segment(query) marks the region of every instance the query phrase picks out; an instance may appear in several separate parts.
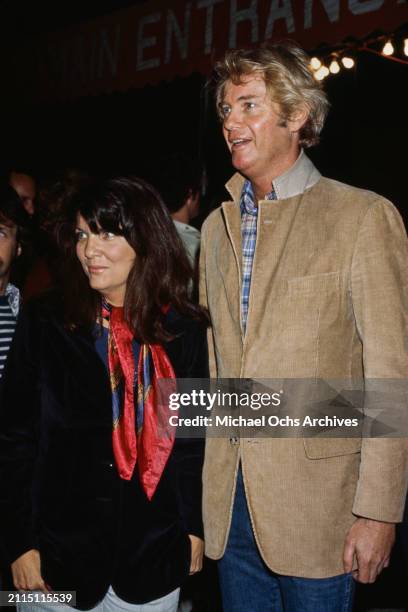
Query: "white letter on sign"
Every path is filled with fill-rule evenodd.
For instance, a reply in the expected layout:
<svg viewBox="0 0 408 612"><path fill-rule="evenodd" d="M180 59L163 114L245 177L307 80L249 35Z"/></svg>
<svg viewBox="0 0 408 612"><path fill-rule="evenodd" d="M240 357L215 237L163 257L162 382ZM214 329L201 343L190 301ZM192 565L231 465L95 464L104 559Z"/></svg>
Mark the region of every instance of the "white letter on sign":
<svg viewBox="0 0 408 612"><path fill-rule="evenodd" d="M281 0L272 0L271 4L265 32L265 40L272 38L274 24L276 20L284 18L286 22L286 27L288 33L294 32L295 28L293 12L291 4L291 0L283 0L282 6L278 6L281 4Z"/></svg>
<svg viewBox="0 0 408 612"><path fill-rule="evenodd" d="M321 0L327 14L331 23L338 21L339 19L340 4L339 0ZM304 28L307 29L312 27L312 10L313 0L305 0L304 13Z"/></svg>
<svg viewBox="0 0 408 612"><path fill-rule="evenodd" d="M182 59L186 59L188 51L188 45L190 29L191 11L191 4L187 2L185 9L184 28L184 32L182 33L173 11L169 9L167 12L166 33L165 58L165 64L169 63L171 58L172 44L172 36L174 35L180 51L180 55Z"/></svg>
<svg viewBox="0 0 408 612"><path fill-rule="evenodd" d="M206 8L205 38L205 46L204 53L209 54L211 50L213 42L213 22L214 8L215 4L222 2L222 0L200 0L197 5L198 9Z"/></svg>
<svg viewBox="0 0 408 612"><path fill-rule="evenodd" d="M159 67L160 63L160 59L158 57L149 59L144 59L144 50L157 44L157 37L153 36L145 38L144 35L144 29L145 25L159 22L162 14L158 12L156 13L149 14L139 19L137 34L137 71Z"/></svg>
<svg viewBox="0 0 408 612"><path fill-rule="evenodd" d="M259 30L257 8L257 0L252 0L249 8L237 10L237 0L231 0L230 11L230 21L229 44L229 48L236 48L237 42L237 24L243 21L251 21L251 43L257 42L259 38Z"/></svg>
<svg viewBox="0 0 408 612"><path fill-rule="evenodd" d="M373 11L378 10L383 4L385 0L349 0L349 8L351 12L355 15L362 14Z"/></svg>
<svg viewBox="0 0 408 612"><path fill-rule="evenodd" d="M118 60L118 56L120 37L120 24L116 24L115 31L115 36L114 49L112 50L109 44L108 36L106 30L104 29L100 31L100 40L101 42L99 54L98 72L98 76L100 79L103 75L104 69L104 52L110 66L112 75L116 76L117 72Z"/></svg>

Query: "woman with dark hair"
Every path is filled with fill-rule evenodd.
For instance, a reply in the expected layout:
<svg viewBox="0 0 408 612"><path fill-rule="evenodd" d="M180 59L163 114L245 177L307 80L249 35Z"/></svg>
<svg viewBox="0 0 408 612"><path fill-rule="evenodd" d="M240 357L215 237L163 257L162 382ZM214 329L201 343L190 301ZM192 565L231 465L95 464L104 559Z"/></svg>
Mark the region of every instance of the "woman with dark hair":
<svg viewBox="0 0 408 612"><path fill-rule="evenodd" d="M70 203L69 213L57 232L64 251L63 283L59 298L30 305L22 316L8 362L0 419L0 498L5 547L16 589L36 591L35 610L53 610L51 595L58 591L76 591L76 607L82 609L172 612L177 609L179 587L188 574L201 570L202 556L201 488L202 440L175 439L175 428L169 426L168 407L160 399L161 379L171 390L177 378L207 377L206 314L188 299L188 283L192 272L169 214L154 189L137 178L120 178L93 182L82 187Z"/></svg>

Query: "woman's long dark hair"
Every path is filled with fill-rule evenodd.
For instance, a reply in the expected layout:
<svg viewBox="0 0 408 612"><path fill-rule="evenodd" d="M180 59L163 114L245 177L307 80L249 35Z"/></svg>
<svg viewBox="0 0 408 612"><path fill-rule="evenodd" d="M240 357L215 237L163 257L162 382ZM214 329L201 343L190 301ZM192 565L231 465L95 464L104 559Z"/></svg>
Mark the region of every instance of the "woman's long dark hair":
<svg viewBox="0 0 408 612"><path fill-rule="evenodd" d="M63 249L62 286L65 323L72 328L92 327L101 312L101 295L89 286L89 282L76 255L75 231L78 214L83 217L93 232L107 231L124 236L136 253L136 259L128 277L124 305L125 318L139 341L151 343L162 343L172 338L165 329L163 309L170 305L181 313L196 319L206 320L205 310L189 300L188 290L193 278L193 272L180 239L166 207L157 192L147 183L136 177L119 177L106 180L97 179L89 181L80 187L67 204L65 219L59 226L57 234L58 240Z"/></svg>

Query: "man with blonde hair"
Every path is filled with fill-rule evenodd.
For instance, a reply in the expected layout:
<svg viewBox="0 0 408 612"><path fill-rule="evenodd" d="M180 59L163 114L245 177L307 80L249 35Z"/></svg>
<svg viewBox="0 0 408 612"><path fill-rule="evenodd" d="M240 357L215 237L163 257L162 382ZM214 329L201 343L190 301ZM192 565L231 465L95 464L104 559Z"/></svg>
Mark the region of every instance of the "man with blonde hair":
<svg viewBox="0 0 408 612"><path fill-rule="evenodd" d="M212 378L341 380L407 379L408 243L402 220L393 205L380 196L322 177L303 150L317 143L329 107L326 96L310 70L308 56L294 43L284 43L261 49L229 51L217 67L217 106L233 165L237 171L226 186L232 197L210 215L202 229L201 272L201 296L211 315L210 349ZM218 561L224 612L345 612L352 609L353 579L370 584L388 564L396 525L402 517L407 482L408 450L404 439L322 437L289 439L241 437L207 439L204 473L204 517L207 555Z"/></svg>

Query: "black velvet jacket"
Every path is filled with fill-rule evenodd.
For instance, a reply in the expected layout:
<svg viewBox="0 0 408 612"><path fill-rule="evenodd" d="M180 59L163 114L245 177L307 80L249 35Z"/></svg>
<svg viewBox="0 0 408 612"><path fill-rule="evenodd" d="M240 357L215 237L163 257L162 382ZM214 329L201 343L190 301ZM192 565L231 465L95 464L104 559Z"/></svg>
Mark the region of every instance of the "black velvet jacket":
<svg viewBox="0 0 408 612"><path fill-rule="evenodd" d="M96 351L92 334L67 331L57 317L37 306L22 314L8 359L1 399L0 418L0 502L2 538L9 564L32 547L40 550L43 579L54 590L73 590L77 592L77 607L84 609L94 606L105 594L110 583L119 597L131 603L144 603L162 596L179 586L188 574L191 554L188 533L202 536L201 497L202 441L177 439L154 496L149 503L139 483L137 466L130 482L118 478L112 451L112 414L110 385L106 368ZM177 377L208 377L205 326L169 310L166 320L166 328L178 337L164 345Z"/></svg>

